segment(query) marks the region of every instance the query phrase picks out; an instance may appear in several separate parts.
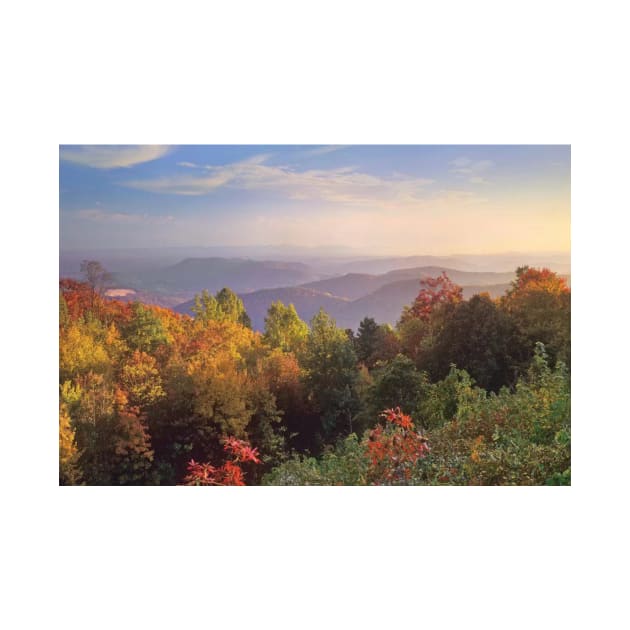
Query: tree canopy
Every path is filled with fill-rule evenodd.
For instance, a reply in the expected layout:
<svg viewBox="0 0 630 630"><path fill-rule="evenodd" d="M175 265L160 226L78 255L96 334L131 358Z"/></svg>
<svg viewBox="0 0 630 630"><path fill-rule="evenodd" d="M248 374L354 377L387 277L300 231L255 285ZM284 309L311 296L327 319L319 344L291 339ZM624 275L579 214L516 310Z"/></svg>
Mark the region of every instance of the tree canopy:
<svg viewBox="0 0 630 630"><path fill-rule="evenodd" d="M519 268L510 289L499 300L482 293L467 299L446 274L422 280L417 298L405 309L395 329L365 316L356 332L342 328L322 309L306 325L292 306L277 301L269 306L263 334L252 329L241 299L227 287L213 295L204 290L196 298L192 317L138 302L126 303L107 297L102 289L107 272L98 264L85 267L87 283L62 278L59 296L59 484L116 485L370 484L379 485L570 484L570 290L563 279L546 269Z"/></svg>

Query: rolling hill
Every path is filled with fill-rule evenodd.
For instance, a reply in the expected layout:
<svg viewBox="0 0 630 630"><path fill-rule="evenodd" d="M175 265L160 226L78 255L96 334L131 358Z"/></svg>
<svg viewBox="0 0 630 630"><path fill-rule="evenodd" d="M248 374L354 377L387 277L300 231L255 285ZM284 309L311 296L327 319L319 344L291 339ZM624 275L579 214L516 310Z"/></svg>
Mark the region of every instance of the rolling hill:
<svg viewBox="0 0 630 630"><path fill-rule="evenodd" d="M335 268L336 274L347 273L383 274L393 270L407 268L428 266L449 268L472 272L477 271L481 272L514 271L518 266L526 265L537 267L547 267L558 273L570 273L570 253L550 253L510 252L512 253L441 256L433 256L427 255L415 256L366 258L350 260L345 262L339 261Z"/></svg>
<svg viewBox="0 0 630 630"><path fill-rule="evenodd" d="M322 277L302 263L275 261L258 261L246 259L212 258L189 258L171 266L134 273L123 273L115 274L115 283L120 286L128 286L136 290L157 293L166 293L208 290L214 293L227 285L237 292L245 293L266 288L274 288L302 284Z"/></svg>
<svg viewBox="0 0 630 630"><path fill-rule="evenodd" d="M416 280L416 287L420 279L430 277L438 277L444 270L452 281L463 286L470 285L490 285L508 283L514 278L514 272L499 273L495 272L467 272L454 269L436 266L425 266L412 268L396 269L380 275L351 273L345 275L307 283L302 286L319 291L354 300L367 295L389 284L405 280Z"/></svg>
<svg viewBox="0 0 630 630"><path fill-rule="evenodd" d="M465 299L477 293L487 292L495 299L506 291L514 277L514 272L464 271L435 265L391 270L382 274L353 273L288 285L314 272L305 264L267 261L252 261L241 259L189 259L159 272L160 281L167 291L171 283L178 288L178 294L188 300L173 307L177 312L190 314L193 304L192 291L199 292L204 287L213 293L227 285L239 294L256 330L262 330L267 311L272 302L279 300L286 304L292 303L303 320L308 322L322 306L334 319L339 327L356 329L363 317L371 317L380 323L396 324L405 306L411 304L420 289L420 279L434 277L445 271L453 282L463 287ZM251 288L261 284L268 285L256 291ZM564 276L570 282L571 276Z"/></svg>
<svg viewBox="0 0 630 630"><path fill-rule="evenodd" d="M263 330L265 317L272 302L279 300L286 304L293 303L301 319L308 323L321 307L335 319L338 326L356 330L361 320L366 316L374 318L377 322L395 324L405 306L412 303L420 288L418 277L388 283L380 286L374 291L355 299L343 296L334 295L330 292L320 291L304 286L262 290L240 295L255 330ZM509 286L509 282L490 284L464 286L464 297L468 297L487 290L493 298L503 294ZM191 314L194 299L174 307L175 312ZM363 284L362 289L367 285Z"/></svg>
<svg viewBox="0 0 630 630"><path fill-rule="evenodd" d="M465 269L469 266L457 258L449 256L407 256L403 257L377 258L369 258L350 261L337 265L337 268L343 273L351 273L384 274L394 270L431 266L449 268Z"/></svg>
<svg viewBox="0 0 630 630"><path fill-rule="evenodd" d="M388 323L395 326L405 306L411 304L419 292L420 288L418 279L410 279L390 283L383 286L371 293L356 300L340 304L335 304L329 313L334 317L338 326L356 330L360 321L365 317L372 317L379 323ZM463 292L466 299L477 293L488 292L493 298L502 295L509 286L509 282L500 284L465 286Z"/></svg>

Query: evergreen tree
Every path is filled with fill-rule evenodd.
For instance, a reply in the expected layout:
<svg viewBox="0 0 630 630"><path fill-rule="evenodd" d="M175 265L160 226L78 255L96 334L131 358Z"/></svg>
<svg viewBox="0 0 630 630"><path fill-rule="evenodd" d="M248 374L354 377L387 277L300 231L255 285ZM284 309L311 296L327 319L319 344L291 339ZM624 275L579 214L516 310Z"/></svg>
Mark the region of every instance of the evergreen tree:
<svg viewBox="0 0 630 630"><path fill-rule="evenodd" d="M251 321L246 311L242 301L231 289L224 287L213 296L205 289L199 294L195 296L194 303L192 310L196 320L205 323L212 321L230 321L251 328Z"/></svg>
<svg viewBox="0 0 630 630"><path fill-rule="evenodd" d="M157 347L168 342L168 338L160 317L149 308L138 302L134 302L131 307L132 311L132 318L124 327L124 337L131 349L138 350L151 354L157 349Z"/></svg>

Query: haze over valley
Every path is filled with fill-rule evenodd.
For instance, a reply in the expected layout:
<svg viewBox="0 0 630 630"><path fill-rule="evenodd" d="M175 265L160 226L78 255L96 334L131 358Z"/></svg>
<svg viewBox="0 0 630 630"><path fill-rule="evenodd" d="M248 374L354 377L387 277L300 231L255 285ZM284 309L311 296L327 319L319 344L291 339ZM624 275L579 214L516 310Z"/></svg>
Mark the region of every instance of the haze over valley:
<svg viewBox="0 0 630 630"><path fill-rule="evenodd" d="M341 326L355 329L363 317L373 317L382 323L395 324L402 309L417 295L420 279L446 273L469 294L483 290L495 298L502 294L521 265L548 269L567 276L570 272L569 150L564 146L276 146L242 146L60 147L61 277L81 279L81 262L96 259L110 274L109 297L164 306L188 314L195 295L204 290L214 294L226 286L241 296L256 330L262 329L267 308L276 300L294 304L300 317L308 321L322 306Z"/></svg>
<svg viewBox="0 0 630 630"><path fill-rule="evenodd" d="M268 260L251 257L189 257L178 260L181 255L214 252L215 248L175 248L171 251L138 249L70 252L60 254L61 276L81 278L80 261L94 258L112 272L106 293L109 298L127 301L138 301L170 308L180 313L191 314L195 296L204 290L215 293L226 286L239 294L256 330L263 331L266 312L273 302L293 303L300 318L308 322L322 308L335 318L338 326L355 330L363 317L371 317L380 323L395 325L404 307L412 302L420 287L420 280L446 273L452 281L463 287L465 298L485 291L495 298L503 294L515 276L515 269L520 266L548 267L570 281L570 255L558 253L537 254L515 253L487 255L376 257L323 256L321 251L293 248L292 255L302 255L299 260ZM282 253L283 247L252 249L251 253Z"/></svg>

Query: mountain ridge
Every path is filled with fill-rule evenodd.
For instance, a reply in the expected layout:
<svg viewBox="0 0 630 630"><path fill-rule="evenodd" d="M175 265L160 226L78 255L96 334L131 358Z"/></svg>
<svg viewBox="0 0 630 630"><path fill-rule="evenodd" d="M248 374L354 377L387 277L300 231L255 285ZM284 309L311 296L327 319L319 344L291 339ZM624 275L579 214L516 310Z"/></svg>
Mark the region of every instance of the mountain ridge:
<svg viewBox="0 0 630 630"><path fill-rule="evenodd" d="M279 300L286 304L292 303L301 319L308 322L322 306L335 320L339 327L356 329L363 317L371 317L380 323L396 324L405 306L411 304L421 288L420 279L441 274L442 268L425 268L402 270L378 276L366 274L351 274L291 287L272 288L239 294L256 330L262 330L267 311L272 302ZM468 298L477 293L488 292L492 298L500 297L508 288L516 273L484 272L465 272L457 270L446 270L463 289L464 297ZM357 279L366 282L344 296L320 289L333 287L341 281L347 290L352 282L358 285ZM177 312L190 314L195 300L190 300L174 307ZM374 281L382 283L371 291L363 292ZM413 276L388 282L383 280L409 275Z"/></svg>

